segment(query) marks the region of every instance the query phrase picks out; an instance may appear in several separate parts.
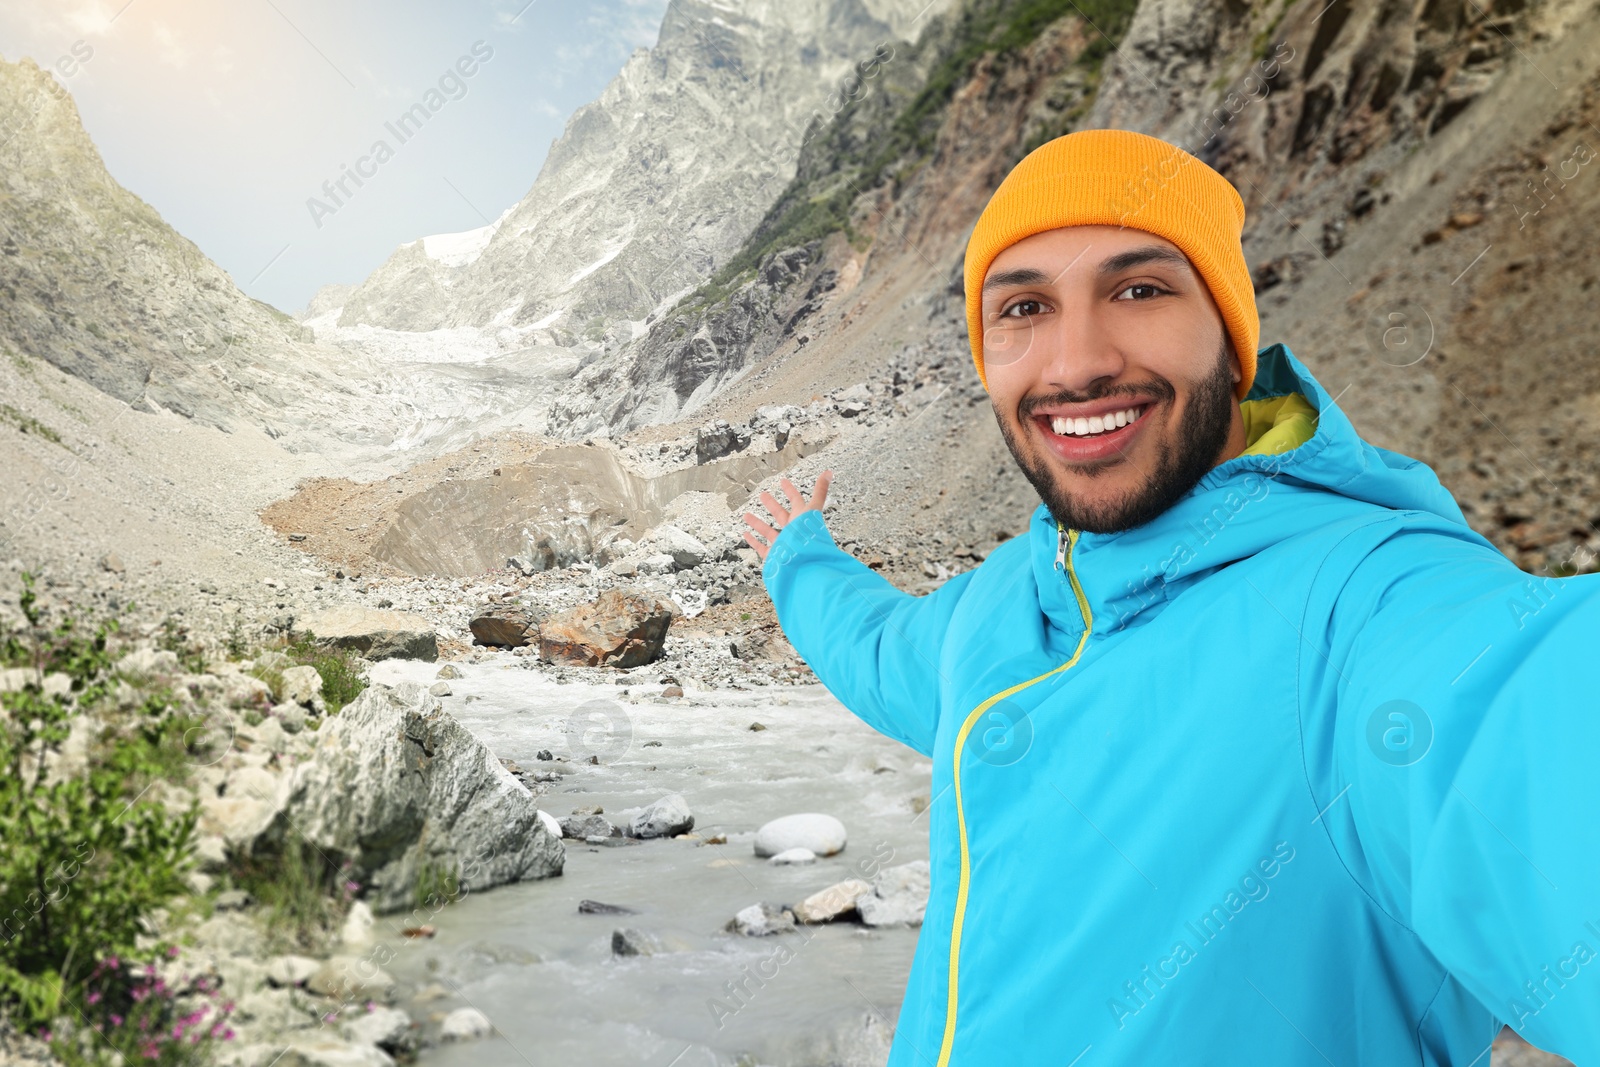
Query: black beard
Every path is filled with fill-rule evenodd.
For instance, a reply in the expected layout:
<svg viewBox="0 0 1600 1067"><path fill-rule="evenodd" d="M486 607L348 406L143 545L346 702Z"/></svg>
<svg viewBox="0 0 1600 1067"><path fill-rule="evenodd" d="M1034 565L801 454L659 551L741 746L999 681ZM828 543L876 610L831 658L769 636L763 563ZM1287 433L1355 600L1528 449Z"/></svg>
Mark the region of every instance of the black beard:
<svg viewBox="0 0 1600 1067"><path fill-rule="evenodd" d="M1056 521L1067 528L1096 533L1121 532L1141 525L1160 515L1190 491L1215 464L1230 434L1233 393L1231 350L1225 336L1213 372L1194 383L1174 443L1158 442L1156 468L1145 483L1106 504L1089 504L1077 500L1057 485L1053 460L1033 460L1021 447L1006 420L995 414L1009 451ZM1171 383L1162 378L1139 387L1127 386L1085 394L1060 393L1030 401L1025 411L1053 403L1085 403L1125 393L1153 394L1169 403L1176 395ZM1080 472L1089 478L1097 477L1110 467L1087 467Z"/></svg>

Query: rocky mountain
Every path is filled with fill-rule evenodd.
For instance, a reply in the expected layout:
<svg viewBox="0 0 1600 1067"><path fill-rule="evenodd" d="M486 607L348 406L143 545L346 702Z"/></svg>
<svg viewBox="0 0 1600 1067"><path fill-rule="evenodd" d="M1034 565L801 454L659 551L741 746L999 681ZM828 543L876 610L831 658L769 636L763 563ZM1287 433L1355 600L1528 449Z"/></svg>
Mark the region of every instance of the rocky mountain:
<svg viewBox="0 0 1600 1067"><path fill-rule="evenodd" d="M736 251L789 180L808 130L824 123L898 59L904 40L949 2L939 0L672 0L653 49L637 51L599 98L573 114L526 196L492 224L468 233L425 238L406 244L344 300L338 323L418 331L458 326L552 329L558 341L620 344L631 339L646 321L704 280Z"/></svg>
<svg viewBox="0 0 1600 1067"><path fill-rule="evenodd" d="M30 59L0 63L0 327L0 349L19 360L40 359L146 414L167 412L227 431L260 430L291 452L324 454L346 468L390 464L400 452L458 446L495 420L537 405L579 359L572 350L518 340L486 364L476 332L451 349L434 338L414 350L369 340L365 330L347 331L322 342L315 330L240 291L229 275L110 175L82 125L70 93ZM342 293L335 286L313 301L312 314L337 311Z"/></svg>
<svg viewBox="0 0 1600 1067"><path fill-rule="evenodd" d="M226 430L249 424L286 439L290 447L319 447L344 411L357 416L347 429L356 436L382 428L364 422L361 400L343 380L338 353L317 352L305 343L306 331L283 312L245 296L223 272L148 205L114 181L82 126L70 93L31 60L0 64L0 201L0 345L19 355L41 359L144 411L168 410Z"/></svg>

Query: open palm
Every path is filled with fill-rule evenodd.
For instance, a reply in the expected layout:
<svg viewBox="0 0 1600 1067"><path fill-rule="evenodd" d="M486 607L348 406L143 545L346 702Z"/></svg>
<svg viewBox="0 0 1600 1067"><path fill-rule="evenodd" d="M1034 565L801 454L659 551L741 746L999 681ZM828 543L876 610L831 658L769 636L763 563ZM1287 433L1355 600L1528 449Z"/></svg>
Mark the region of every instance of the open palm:
<svg viewBox="0 0 1600 1067"><path fill-rule="evenodd" d="M745 512L743 520L750 528L741 534L764 562L780 530L796 515L808 510L822 510L833 474L832 470L824 470L817 476L810 501L806 500L788 477L780 479L780 486L789 500L790 507L786 508L768 491L763 491L758 498L775 519L775 525L770 525L751 512Z"/></svg>

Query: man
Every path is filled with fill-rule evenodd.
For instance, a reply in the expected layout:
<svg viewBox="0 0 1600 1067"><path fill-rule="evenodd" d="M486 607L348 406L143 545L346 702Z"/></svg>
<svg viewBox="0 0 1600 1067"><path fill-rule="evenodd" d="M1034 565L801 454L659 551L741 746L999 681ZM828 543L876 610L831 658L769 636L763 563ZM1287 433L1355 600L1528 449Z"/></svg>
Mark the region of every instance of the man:
<svg viewBox="0 0 1600 1067"><path fill-rule="evenodd" d="M1600 575L1535 579L1472 531L1429 467L1361 440L1327 391L1281 343L1257 352L1258 318L1240 244L1244 204L1227 180L1179 148L1133 132L1094 129L1056 139L1023 159L992 197L968 242L965 277L972 353L1010 450L1043 499L1026 532L923 598L906 595L835 545L821 518L829 472L808 503L786 478L787 507L763 493L776 525L745 515L783 631L826 686L867 723L932 758L931 893L891 1051L890 1066L1210 1064L1486 1066L1500 1022L1584 1067L1600 1061Z"/></svg>

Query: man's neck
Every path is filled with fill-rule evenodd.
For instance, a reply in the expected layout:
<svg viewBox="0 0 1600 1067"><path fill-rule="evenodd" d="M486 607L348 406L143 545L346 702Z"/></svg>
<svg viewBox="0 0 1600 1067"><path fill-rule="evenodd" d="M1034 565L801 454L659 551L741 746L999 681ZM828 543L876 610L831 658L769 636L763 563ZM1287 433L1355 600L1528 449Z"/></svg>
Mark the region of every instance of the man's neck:
<svg viewBox="0 0 1600 1067"><path fill-rule="evenodd" d="M1231 409L1229 432L1225 443L1213 467L1217 466L1242 454L1248 444L1245 425L1239 403L1235 399Z"/></svg>

